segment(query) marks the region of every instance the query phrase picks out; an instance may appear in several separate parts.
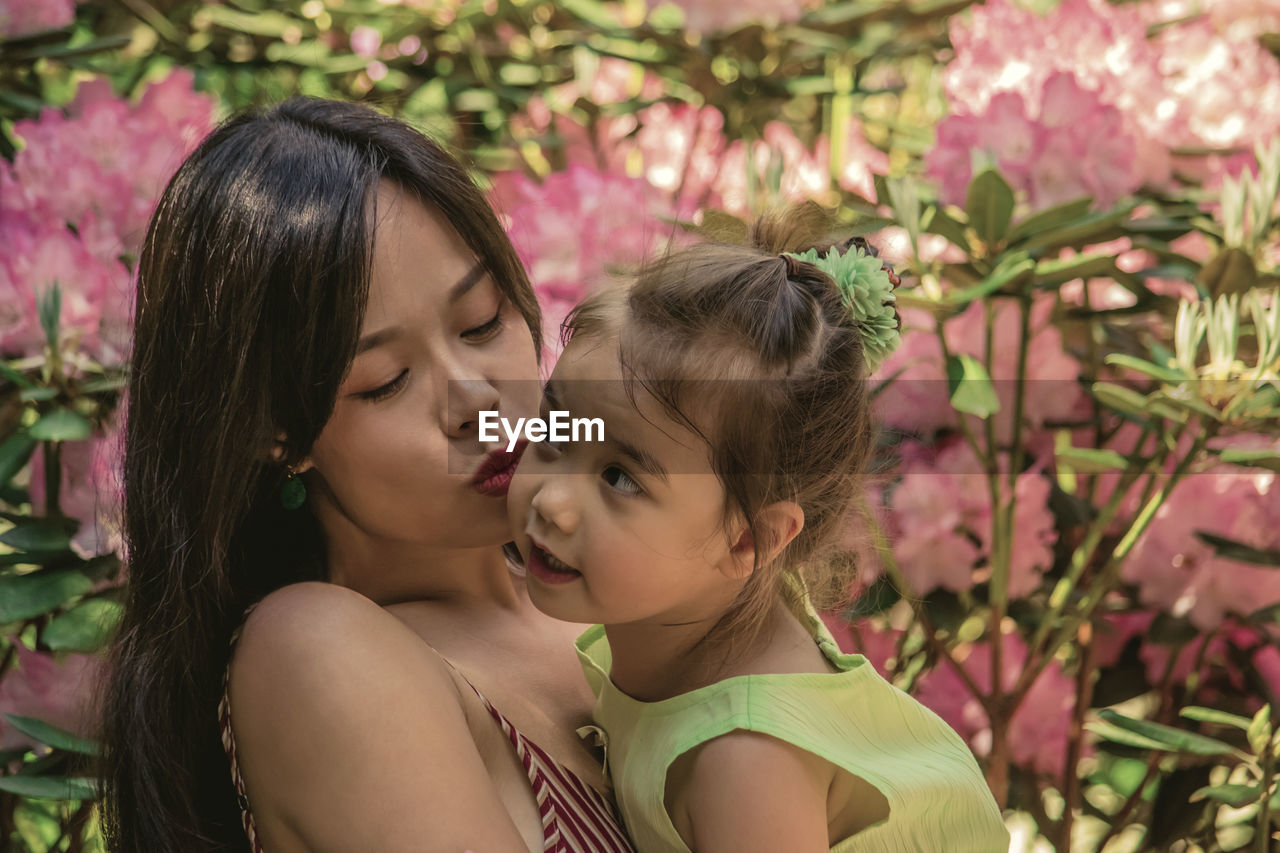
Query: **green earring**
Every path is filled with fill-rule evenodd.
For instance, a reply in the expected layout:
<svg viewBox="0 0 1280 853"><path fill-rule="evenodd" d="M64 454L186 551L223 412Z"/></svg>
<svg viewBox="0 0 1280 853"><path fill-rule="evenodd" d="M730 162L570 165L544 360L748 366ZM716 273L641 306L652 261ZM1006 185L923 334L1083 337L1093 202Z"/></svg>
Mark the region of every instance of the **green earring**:
<svg viewBox="0 0 1280 853"><path fill-rule="evenodd" d="M301 478L291 469L289 469L287 478L280 491L281 504L287 510L296 510L305 503L307 495L305 484Z"/></svg>

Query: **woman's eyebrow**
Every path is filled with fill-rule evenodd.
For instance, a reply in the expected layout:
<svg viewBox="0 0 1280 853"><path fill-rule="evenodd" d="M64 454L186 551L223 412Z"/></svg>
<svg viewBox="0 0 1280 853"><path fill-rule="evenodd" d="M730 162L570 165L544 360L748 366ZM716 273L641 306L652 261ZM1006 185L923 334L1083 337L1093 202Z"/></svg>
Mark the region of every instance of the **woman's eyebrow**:
<svg viewBox="0 0 1280 853"><path fill-rule="evenodd" d="M369 350L385 344L393 340L403 334L403 327L397 326L391 326L379 330L362 337L359 341L357 347L357 356Z"/></svg>
<svg viewBox="0 0 1280 853"><path fill-rule="evenodd" d="M451 303L457 301L478 284L488 271L482 263L478 263L450 288L447 299Z"/></svg>

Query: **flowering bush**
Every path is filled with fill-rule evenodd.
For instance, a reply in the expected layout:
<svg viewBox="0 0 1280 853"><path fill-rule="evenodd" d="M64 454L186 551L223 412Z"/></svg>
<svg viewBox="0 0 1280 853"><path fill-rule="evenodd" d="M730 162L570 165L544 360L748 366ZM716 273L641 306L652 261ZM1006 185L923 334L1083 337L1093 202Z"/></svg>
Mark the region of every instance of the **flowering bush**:
<svg viewBox="0 0 1280 853"><path fill-rule="evenodd" d="M824 615L835 636L948 720L977 753L1021 850L1269 849L1280 813L1272 707L1280 698L1280 296L1280 61L1280 12L1263 0L856 2L454 2L450 0L172 2L162 16L125 16L117 4L0 0L0 695L0 827L20 851L93 848L92 788L77 757L94 750L85 699L118 610L122 583L117 519L118 399L128 344L132 269L148 217L166 177L223 110L298 92L374 100L451 141L473 159L545 305L549 357L560 318L584 293L680 240L743 239L748 216L771 203L811 199L836 210L844 226L870 237L902 275L903 344L872 377L882 434L855 536L859 580L848 610Z"/></svg>

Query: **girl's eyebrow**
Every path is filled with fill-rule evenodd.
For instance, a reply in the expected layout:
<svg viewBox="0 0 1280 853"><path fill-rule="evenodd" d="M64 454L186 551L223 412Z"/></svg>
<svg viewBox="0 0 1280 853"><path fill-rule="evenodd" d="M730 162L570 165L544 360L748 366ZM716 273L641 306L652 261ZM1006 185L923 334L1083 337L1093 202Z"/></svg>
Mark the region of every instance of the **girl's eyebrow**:
<svg viewBox="0 0 1280 853"><path fill-rule="evenodd" d="M455 302L472 289L486 274L487 270L482 263L478 263L449 289L447 300L451 303Z"/></svg>
<svg viewBox="0 0 1280 853"><path fill-rule="evenodd" d="M666 469L654 456L643 449L627 442L615 438L611 440L621 453L631 459L644 471L664 483L668 483L668 477Z"/></svg>

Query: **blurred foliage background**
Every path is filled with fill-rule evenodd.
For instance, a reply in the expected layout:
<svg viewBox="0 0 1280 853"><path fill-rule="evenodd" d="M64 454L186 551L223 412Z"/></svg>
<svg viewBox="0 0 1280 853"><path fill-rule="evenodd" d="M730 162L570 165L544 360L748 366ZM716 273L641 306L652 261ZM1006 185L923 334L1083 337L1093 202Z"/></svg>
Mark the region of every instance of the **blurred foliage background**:
<svg viewBox="0 0 1280 853"><path fill-rule="evenodd" d="M1273 705L1280 697L1280 440L1280 302L1276 294L1280 256L1280 10L1267 0L993 0L650 2L643 0L223 0L0 0L0 638L0 835L9 851L100 850L93 809L93 688L128 578L118 551L118 436L134 263L148 216L169 173L217 119L296 94L367 101L451 143L490 194L528 268L552 329L583 292L679 239L742 237L750 213L776 201L816 200L871 240L902 275L903 348L875 376L883 438L863 504L859 576L848 611L828 615L836 636L951 722L977 752L1020 850L1271 850L1280 807Z"/></svg>

